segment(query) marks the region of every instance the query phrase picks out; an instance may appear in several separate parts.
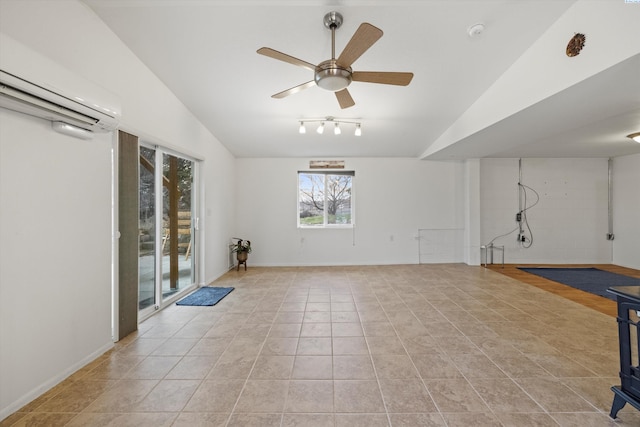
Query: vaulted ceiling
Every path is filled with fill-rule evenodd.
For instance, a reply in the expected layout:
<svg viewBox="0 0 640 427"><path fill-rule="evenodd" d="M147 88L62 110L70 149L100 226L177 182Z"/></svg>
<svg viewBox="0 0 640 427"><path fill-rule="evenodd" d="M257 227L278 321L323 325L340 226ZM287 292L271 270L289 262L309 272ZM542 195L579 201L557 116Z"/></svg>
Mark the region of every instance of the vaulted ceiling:
<svg viewBox="0 0 640 427"><path fill-rule="evenodd" d="M619 0L426 0L344 0L340 1L290 0L85 0L86 3L236 157L412 157L439 160L491 157L609 157L640 153L640 146L624 136L640 128L640 4L626 4ZM313 79L313 71L255 53L260 47L269 47L315 65L331 57L331 33L323 24L323 16L332 10L343 14L344 22L335 35L337 57L363 21L380 28L385 34L352 64L354 71L389 71L412 72L415 76L407 87L353 81L348 89L356 105L341 110L333 93L314 86L279 100L270 96ZM362 137L353 136L353 127L344 126L341 136L329 131L320 136L310 128L304 136L298 133L299 121L327 117L362 122ZM568 42L575 33L585 33L587 38L583 52L571 58L564 53ZM485 30L474 36L469 35L469 28L481 22Z"/></svg>

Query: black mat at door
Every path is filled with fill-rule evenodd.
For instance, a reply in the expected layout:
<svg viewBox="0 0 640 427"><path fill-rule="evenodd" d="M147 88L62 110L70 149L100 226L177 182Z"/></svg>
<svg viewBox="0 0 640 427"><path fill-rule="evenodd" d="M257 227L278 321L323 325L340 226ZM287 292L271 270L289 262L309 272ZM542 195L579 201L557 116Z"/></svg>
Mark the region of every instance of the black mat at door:
<svg viewBox="0 0 640 427"><path fill-rule="evenodd" d="M176 305L197 306L212 306L216 304L234 289L233 287L202 287L193 293L177 302Z"/></svg>

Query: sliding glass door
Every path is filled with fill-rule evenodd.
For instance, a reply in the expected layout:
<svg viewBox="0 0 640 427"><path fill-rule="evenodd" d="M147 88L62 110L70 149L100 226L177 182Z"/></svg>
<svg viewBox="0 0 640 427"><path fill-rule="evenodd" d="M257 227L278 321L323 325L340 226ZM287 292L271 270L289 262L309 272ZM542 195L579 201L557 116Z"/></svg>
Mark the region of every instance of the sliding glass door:
<svg viewBox="0 0 640 427"><path fill-rule="evenodd" d="M193 214L192 198L194 161L164 153L162 158L163 170L162 210L163 214L163 258L162 269L164 273L162 283L163 297L169 296L194 283L194 260L193 251L195 218Z"/></svg>
<svg viewBox="0 0 640 427"><path fill-rule="evenodd" d="M195 270L195 260L197 220L195 214L195 182L194 178L196 163L192 160L156 147L140 145L140 176L139 180L140 202L139 233L139 307L141 320L185 289L196 283Z"/></svg>
<svg viewBox="0 0 640 427"><path fill-rule="evenodd" d="M155 308L159 307L159 303L156 299L156 244L157 240L156 219L156 202L155 149L140 146L139 189L139 260L138 264L139 272L138 278L139 282L139 296L138 301L139 311L150 307Z"/></svg>

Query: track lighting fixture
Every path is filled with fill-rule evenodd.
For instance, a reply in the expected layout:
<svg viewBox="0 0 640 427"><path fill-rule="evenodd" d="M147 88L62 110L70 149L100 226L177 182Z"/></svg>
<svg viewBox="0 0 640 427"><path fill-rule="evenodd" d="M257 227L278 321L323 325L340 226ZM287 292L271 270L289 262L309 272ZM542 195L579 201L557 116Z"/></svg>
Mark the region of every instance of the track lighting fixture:
<svg viewBox="0 0 640 427"><path fill-rule="evenodd" d="M306 132L305 124L310 123L319 123L318 127L316 130L318 134L323 134L324 130L325 123L333 123L334 127L334 134L339 136L342 132L342 129L340 125L343 124L355 125L354 136L361 136L362 132L361 123L353 120L349 120L337 119L333 117L329 116L324 118L310 119L299 120L300 125L299 130L299 134L305 134Z"/></svg>

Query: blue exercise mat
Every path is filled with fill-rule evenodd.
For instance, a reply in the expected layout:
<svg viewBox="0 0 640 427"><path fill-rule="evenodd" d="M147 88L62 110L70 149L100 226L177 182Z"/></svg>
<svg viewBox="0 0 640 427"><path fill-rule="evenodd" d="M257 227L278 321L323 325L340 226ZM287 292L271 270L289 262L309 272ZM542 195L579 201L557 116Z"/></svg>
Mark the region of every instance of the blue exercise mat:
<svg viewBox="0 0 640 427"><path fill-rule="evenodd" d="M232 287L203 287L188 296L175 303L178 305L193 306L212 306L216 304L232 291L235 289Z"/></svg>
<svg viewBox="0 0 640 427"><path fill-rule="evenodd" d="M616 286L640 286L640 278L636 278L606 271L595 268L532 268L518 267L518 269L566 285L597 295L610 299L615 300L615 296L606 291L608 288Z"/></svg>

